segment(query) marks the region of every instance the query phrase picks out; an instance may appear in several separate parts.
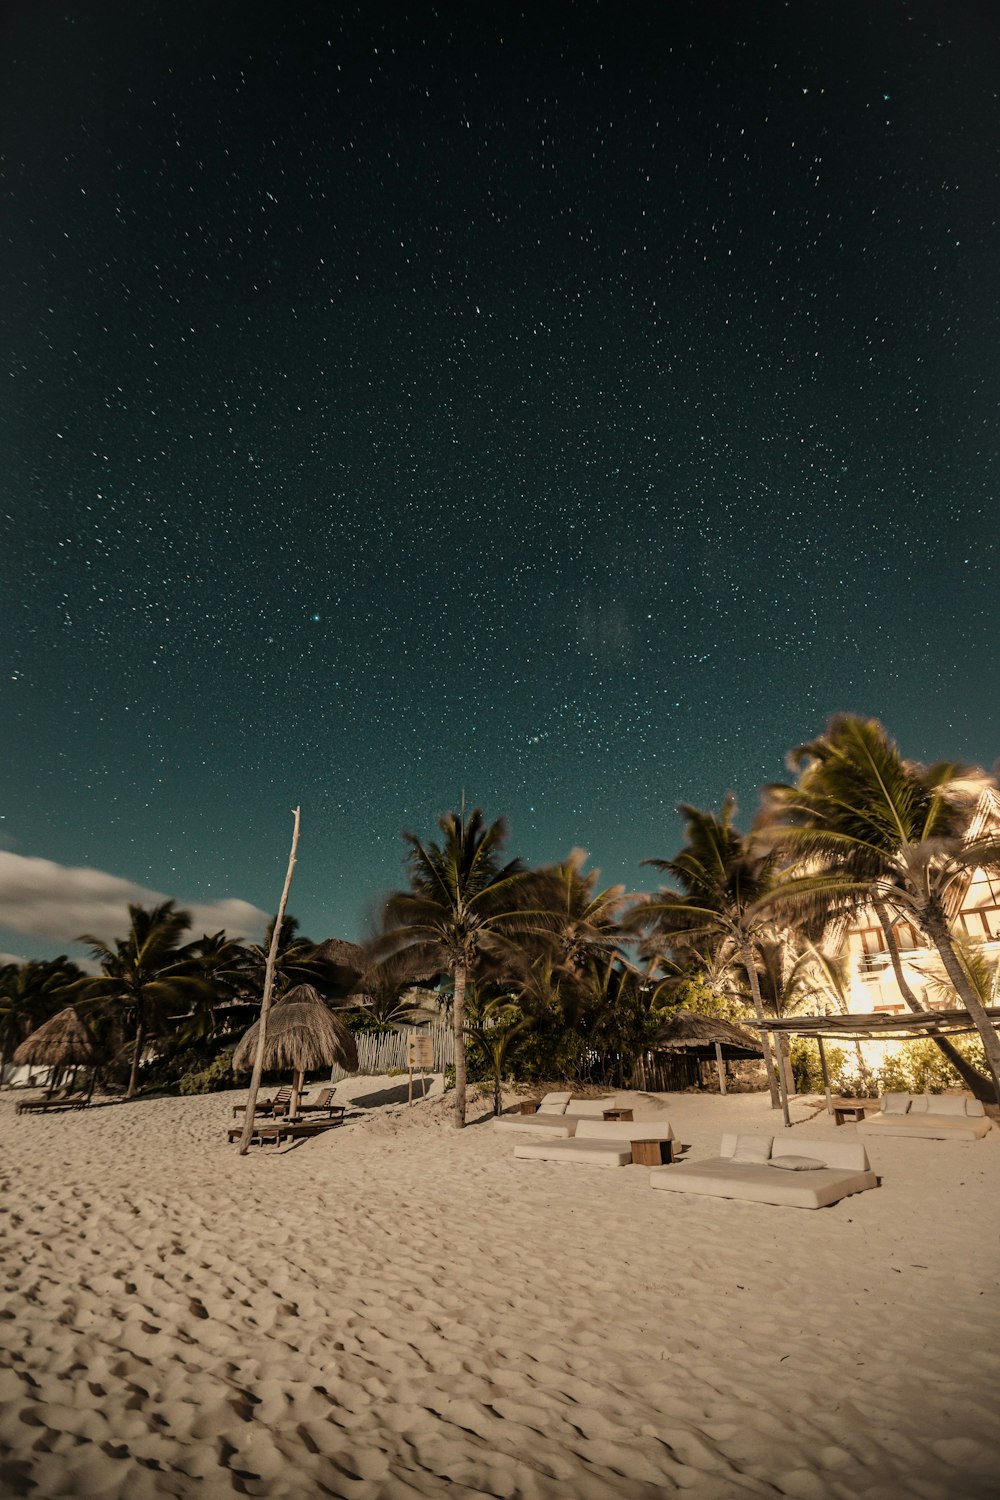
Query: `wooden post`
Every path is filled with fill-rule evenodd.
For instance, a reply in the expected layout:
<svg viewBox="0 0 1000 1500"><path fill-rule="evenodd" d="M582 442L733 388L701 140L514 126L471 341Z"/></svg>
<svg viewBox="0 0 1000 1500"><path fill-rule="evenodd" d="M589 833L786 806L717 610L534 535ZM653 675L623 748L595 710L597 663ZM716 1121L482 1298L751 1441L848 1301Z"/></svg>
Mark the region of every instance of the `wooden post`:
<svg viewBox="0 0 1000 1500"><path fill-rule="evenodd" d="M725 1067L722 1052L722 1048L720 1042L716 1040L715 1045L716 1060L719 1084L720 1095L725 1096L727 1092L726 1086Z"/></svg>
<svg viewBox="0 0 1000 1500"><path fill-rule="evenodd" d="M817 1036L817 1040L828 1114L834 1114L827 1062L825 1053L824 1040L821 1036Z"/></svg>
<svg viewBox="0 0 1000 1500"><path fill-rule="evenodd" d="M297 1116L299 1110L300 1096L303 1088L304 1080L304 1073L296 1069L293 1073L293 1081L292 1092L289 1111L289 1115L293 1118Z"/></svg>
<svg viewBox="0 0 1000 1500"><path fill-rule="evenodd" d="M247 1154L254 1127L254 1114L262 1070L266 1033L267 1016L270 1008L277 952L283 920L296 859L300 828L300 807L293 809L294 817L293 833L288 866L278 912L275 922L266 966L264 989L259 1020L257 1044L243 1129L239 1146L239 1155Z"/></svg>
<svg viewBox="0 0 1000 1500"><path fill-rule="evenodd" d="M783 1060L780 1038L776 1038L776 1048L778 1059L777 1073L780 1099L785 1127L789 1129L791 1125L788 1102L788 1091Z"/></svg>

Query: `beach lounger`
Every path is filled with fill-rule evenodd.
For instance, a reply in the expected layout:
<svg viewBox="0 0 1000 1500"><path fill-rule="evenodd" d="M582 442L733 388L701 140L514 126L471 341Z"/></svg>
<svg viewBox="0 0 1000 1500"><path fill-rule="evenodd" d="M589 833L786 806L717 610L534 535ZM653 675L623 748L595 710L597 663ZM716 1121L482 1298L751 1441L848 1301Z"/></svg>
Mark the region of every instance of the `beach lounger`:
<svg viewBox="0 0 1000 1500"><path fill-rule="evenodd" d="M332 1119L336 1116L339 1120L343 1119L346 1106L332 1102L336 1086L328 1086L323 1089L315 1102L307 1104L300 1104L300 1110L304 1113L325 1112L328 1118Z"/></svg>
<svg viewBox="0 0 1000 1500"><path fill-rule="evenodd" d="M992 1124L979 1100L959 1094L939 1095L896 1092L883 1095L880 1100L880 1111L866 1118L856 1126L856 1134L869 1136L910 1136L925 1139L981 1139L991 1132Z"/></svg>
<svg viewBox="0 0 1000 1500"><path fill-rule="evenodd" d="M292 1090L291 1086L281 1086L272 1099L258 1100L255 1109L255 1117L276 1117L289 1113ZM248 1108L246 1103L233 1105L233 1116L243 1112Z"/></svg>
<svg viewBox="0 0 1000 1500"><path fill-rule="evenodd" d="M49 1098L39 1100L23 1101L16 1105L16 1114L74 1110L88 1108L92 1099L89 1093L69 1096Z"/></svg>
<svg viewBox="0 0 1000 1500"><path fill-rule="evenodd" d="M576 1122L575 1133L572 1139L549 1139L518 1143L514 1149L514 1156L521 1159L546 1160L592 1165L615 1166L629 1165L633 1159L632 1143L668 1143L674 1140L674 1132L667 1118L661 1115L629 1121L612 1121L584 1118Z"/></svg>
<svg viewBox="0 0 1000 1500"><path fill-rule="evenodd" d="M605 1110L613 1106L614 1098L573 1100L571 1093L546 1094L535 1113L494 1117L493 1125L503 1133L530 1134L560 1137L574 1137L579 1120L586 1118L602 1119Z"/></svg>
<svg viewBox="0 0 1000 1500"><path fill-rule="evenodd" d="M650 1169L649 1186L661 1190L739 1199L748 1201L814 1209L833 1204L842 1198L878 1186L862 1143L853 1141L826 1141L729 1134L723 1136L719 1157Z"/></svg>

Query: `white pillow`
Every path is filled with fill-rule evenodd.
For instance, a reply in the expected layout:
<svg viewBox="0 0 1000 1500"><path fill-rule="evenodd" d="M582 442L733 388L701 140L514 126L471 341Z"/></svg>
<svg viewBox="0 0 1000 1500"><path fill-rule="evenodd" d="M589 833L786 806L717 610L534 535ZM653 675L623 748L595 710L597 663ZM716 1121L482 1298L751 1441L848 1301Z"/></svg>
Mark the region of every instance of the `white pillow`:
<svg viewBox="0 0 1000 1500"><path fill-rule="evenodd" d="M965 1116L967 1112L966 1106L967 1102L965 1096L953 1095L931 1096L927 1107L929 1113L946 1116Z"/></svg>
<svg viewBox="0 0 1000 1500"><path fill-rule="evenodd" d="M931 1096L927 1093L911 1096L910 1111L911 1114L922 1113L927 1113L930 1106L930 1102Z"/></svg>
<svg viewBox="0 0 1000 1500"><path fill-rule="evenodd" d="M792 1171L804 1171L825 1168L825 1163L817 1159L795 1155L785 1155L777 1157L772 1157L769 1162L770 1166Z"/></svg>
<svg viewBox="0 0 1000 1500"><path fill-rule="evenodd" d="M891 1092L883 1095L881 1107L883 1114L905 1114L910 1106L910 1095L906 1092Z"/></svg>
<svg viewBox="0 0 1000 1500"><path fill-rule="evenodd" d="M731 1159L737 1162L766 1163L769 1159L772 1143L771 1138L752 1135L743 1134L737 1135L735 1148Z"/></svg>

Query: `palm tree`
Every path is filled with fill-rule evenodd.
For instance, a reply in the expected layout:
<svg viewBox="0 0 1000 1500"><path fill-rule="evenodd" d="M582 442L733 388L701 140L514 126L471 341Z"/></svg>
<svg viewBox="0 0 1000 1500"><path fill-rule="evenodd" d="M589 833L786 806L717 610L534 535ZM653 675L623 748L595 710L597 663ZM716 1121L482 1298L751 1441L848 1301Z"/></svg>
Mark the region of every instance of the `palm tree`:
<svg viewBox="0 0 1000 1500"><path fill-rule="evenodd" d="M64 955L51 960L32 960L20 965L8 964L0 968L0 1081L10 1056L27 1036L65 1007L68 988L81 976L81 969Z"/></svg>
<svg viewBox="0 0 1000 1500"><path fill-rule="evenodd" d="M314 987L325 999L337 987L329 965L316 956L316 944L299 932L299 923L293 915L286 915L281 924L275 962L273 993L276 999L292 988L302 984ZM268 959L276 919L271 919L262 944L250 944L243 950L245 956L237 970L239 978L238 990L259 1005L263 993Z"/></svg>
<svg viewBox="0 0 1000 1500"><path fill-rule="evenodd" d="M383 936L375 942L375 951L382 956L406 950L421 967L450 972L454 983L453 1026L455 1041L455 1082L454 1125L464 1127L466 1108L465 994L468 983L483 960L504 956L504 939L518 931L537 926L545 913L530 907L528 873L520 860L501 863L501 852L507 836L507 825L502 818L487 827L481 810L475 809L469 816L449 811L438 820L442 843L426 842L413 833L405 833L409 888L390 894L383 911Z"/></svg>
<svg viewBox="0 0 1000 1500"><path fill-rule="evenodd" d="M719 816L682 803L677 810L685 817L685 845L673 859L650 859L643 862L670 876L678 889L668 887L643 897L629 915L629 924L684 952L702 941L713 947L730 943L742 962L758 1021L765 1021L753 945L766 929L769 911L774 905L777 868L775 854L752 835L743 835L734 827L735 799L728 794ZM761 1031L772 1108L781 1107L768 1035Z"/></svg>
<svg viewBox="0 0 1000 1500"><path fill-rule="evenodd" d="M523 947L533 936L543 949L551 948L556 962L570 972L580 973L589 960L613 957L628 938L620 918L627 898L624 885L614 885L598 891L599 870L583 873L588 854L577 847L559 864L538 870L535 877L539 900L546 912L545 922L519 935L518 941Z"/></svg>
<svg viewBox="0 0 1000 1500"><path fill-rule="evenodd" d="M995 834L971 839L967 836L974 808L988 780L981 771L948 762L925 766L903 760L881 723L846 714L833 717L823 735L793 751L788 761L800 771L797 785L770 787L766 796L766 818L779 844L799 859L802 873L787 885L788 898L825 903L828 911L851 911L870 900L883 927L897 979L901 978L892 924L900 916L924 933L938 952L946 974L979 1031L998 1100L1000 1096L1000 1040L963 966L949 927L948 902L962 892L975 868L1000 868L1000 841ZM900 992L913 1010L922 1008L904 984Z"/></svg>
<svg viewBox="0 0 1000 1500"><path fill-rule="evenodd" d="M124 1011L134 1030L134 1046L126 1099L135 1097L140 1060L146 1037L165 1022L169 1006L190 1005L211 993L211 988L194 955L180 942L190 926L190 913L178 909L171 900L149 910L138 904L129 904L129 935L110 946L94 935L84 934L78 940L89 945L91 957L101 964L101 974L79 980L73 989L83 999L98 1006L112 1005Z"/></svg>

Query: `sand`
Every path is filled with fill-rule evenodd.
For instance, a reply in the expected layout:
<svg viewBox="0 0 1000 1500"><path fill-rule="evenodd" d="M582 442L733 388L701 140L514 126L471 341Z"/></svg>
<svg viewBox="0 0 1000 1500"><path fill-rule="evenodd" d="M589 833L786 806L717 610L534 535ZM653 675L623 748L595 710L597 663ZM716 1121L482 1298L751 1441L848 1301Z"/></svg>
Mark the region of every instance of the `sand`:
<svg viewBox="0 0 1000 1500"><path fill-rule="evenodd" d="M818 1212L651 1192L645 1170L519 1161L476 1102L464 1133L450 1128L447 1101L433 1097L410 1108L391 1102L399 1081L351 1080L369 1105L326 1136L241 1159L224 1138L238 1093L141 1101L65 1115L15 1117L11 1091L0 1097L3 1132L0 1297L0 1494L144 1500L148 1496L331 1496L373 1500L420 1496L652 1500L666 1494L889 1500L994 1496L1000 1444L1000 1128L982 1142L871 1140L867 1149L883 1186ZM780 1131L765 1096L659 1096L691 1157L715 1155L723 1129ZM835 1127L814 1103L794 1102L795 1139L831 1136Z"/></svg>

